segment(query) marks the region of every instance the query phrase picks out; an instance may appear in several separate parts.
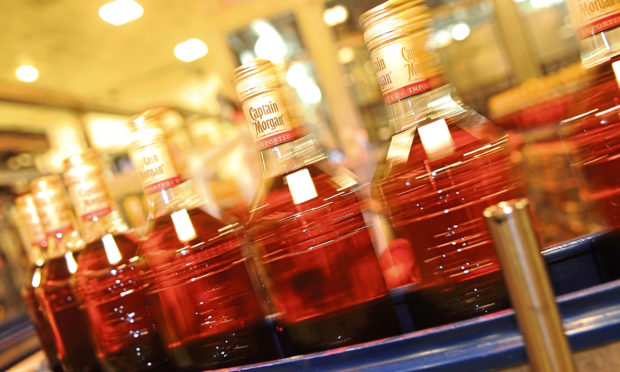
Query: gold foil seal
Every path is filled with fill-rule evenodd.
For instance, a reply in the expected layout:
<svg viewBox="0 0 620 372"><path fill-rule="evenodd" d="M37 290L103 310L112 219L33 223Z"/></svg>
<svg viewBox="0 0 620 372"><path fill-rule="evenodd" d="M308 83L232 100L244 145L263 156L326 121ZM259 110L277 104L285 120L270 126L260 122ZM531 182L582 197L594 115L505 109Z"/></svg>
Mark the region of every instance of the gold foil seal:
<svg viewBox="0 0 620 372"><path fill-rule="evenodd" d="M43 228L48 236L65 233L73 230L73 219L60 177L56 175L51 175L38 178L32 181L30 185L31 190Z"/></svg>
<svg viewBox="0 0 620 372"><path fill-rule="evenodd" d="M178 173L176 165L171 155L165 139L165 134L160 124L162 118L167 111L165 108L157 108L148 110L137 116L132 120L130 125L133 137L130 154L131 160L138 173L146 194L154 193L180 184L182 180Z"/></svg>
<svg viewBox="0 0 620 372"><path fill-rule="evenodd" d="M293 122L288 114L287 103L282 95L280 82L275 66L268 60L256 59L239 67L235 70L236 88L243 107L243 111L249 126L253 138L259 151L283 143L291 141L297 138Z"/></svg>
<svg viewBox="0 0 620 372"><path fill-rule="evenodd" d="M22 225L30 246L29 255L34 262L43 257L42 256L41 252L35 252L37 247L42 248L46 246L46 239L45 232L42 226L32 194L25 194L15 198L15 203L19 218Z"/></svg>
<svg viewBox="0 0 620 372"><path fill-rule="evenodd" d="M90 149L80 154L69 157L64 162L64 180L69 192L72 203L78 215L82 220L86 221L106 215L112 212L111 202L106 188L101 178L102 166L100 161L96 153L93 149Z"/></svg>

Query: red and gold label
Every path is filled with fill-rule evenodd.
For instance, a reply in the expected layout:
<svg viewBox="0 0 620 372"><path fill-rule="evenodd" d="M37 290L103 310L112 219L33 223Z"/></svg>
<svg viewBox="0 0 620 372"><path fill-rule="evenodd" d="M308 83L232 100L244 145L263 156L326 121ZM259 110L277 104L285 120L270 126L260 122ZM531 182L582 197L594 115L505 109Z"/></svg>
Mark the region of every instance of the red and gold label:
<svg viewBox="0 0 620 372"><path fill-rule="evenodd" d="M73 230L73 220L70 211L64 200L59 203L49 203L43 206L39 206L38 210L42 225L43 225L48 236L54 236L57 234L63 234Z"/></svg>
<svg viewBox="0 0 620 372"><path fill-rule="evenodd" d="M131 160L137 170L145 191L148 194L157 192L180 184L182 180L174 166L167 147L164 142L155 143L136 149L131 152Z"/></svg>
<svg viewBox="0 0 620 372"><path fill-rule="evenodd" d="M253 98L246 100L243 104L243 111L250 127L250 131L259 151L286 142L292 141L297 137L286 111L284 103L278 93L272 91L261 94Z"/></svg>
<svg viewBox="0 0 620 372"><path fill-rule="evenodd" d="M572 21L578 38L582 39L596 34L619 25L620 25L620 1L616 0L569 0L568 4Z"/></svg>
<svg viewBox="0 0 620 372"><path fill-rule="evenodd" d="M433 55L425 50L425 33L412 35L376 48L370 54L382 92L387 105L410 96L426 92L443 83L441 76L432 59Z"/></svg>
<svg viewBox="0 0 620 372"><path fill-rule="evenodd" d="M99 178L92 178L73 185L69 189L69 193L74 207L79 217L84 221L90 220L95 217L101 217L109 214L112 210L103 184Z"/></svg>

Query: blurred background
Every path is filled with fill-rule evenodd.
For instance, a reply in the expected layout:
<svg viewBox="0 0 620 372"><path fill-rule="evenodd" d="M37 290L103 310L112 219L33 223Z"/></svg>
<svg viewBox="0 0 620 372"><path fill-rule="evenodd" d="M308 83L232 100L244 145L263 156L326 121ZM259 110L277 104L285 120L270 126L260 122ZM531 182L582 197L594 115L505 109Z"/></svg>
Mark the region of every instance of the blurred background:
<svg viewBox="0 0 620 372"><path fill-rule="evenodd" d="M371 178L378 155L390 135L385 108L357 19L363 12L382 2L375 0L160 0L114 1L25 0L1 2L0 13L2 55L0 71L0 323L23 312L18 290L22 284L26 259L12 202L15 196L26 191L30 180L43 174L59 172L63 158L93 146L105 163L107 180L128 222L139 227L144 220L144 203L138 178L127 157L129 134L126 124L132 115L150 107L163 106L172 108L164 123L170 140L183 164L183 172L193 178L210 209L224 216L239 214L250 202L259 178L258 163L233 85L232 70L243 62L259 56L279 64L303 124L316 135L328 151L330 159L355 171L365 183ZM466 103L482 113L500 120L525 98L511 93L533 82L545 81L545 76L557 76L579 62L579 52L564 0L428 0L434 21L429 47L437 49L445 61L446 73Z"/></svg>

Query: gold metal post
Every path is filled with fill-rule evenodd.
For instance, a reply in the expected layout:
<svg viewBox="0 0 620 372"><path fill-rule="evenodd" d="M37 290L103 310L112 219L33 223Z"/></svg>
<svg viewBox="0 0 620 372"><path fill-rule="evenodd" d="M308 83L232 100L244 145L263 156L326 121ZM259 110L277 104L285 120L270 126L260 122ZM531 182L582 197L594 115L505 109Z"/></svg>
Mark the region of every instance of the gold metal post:
<svg viewBox="0 0 620 372"><path fill-rule="evenodd" d="M485 210L484 214L493 239L512 303L525 343L532 368L536 371L552 371L571 372L575 370L570 348L563 331L561 319L559 314L535 233L531 224L527 198L512 201L502 202Z"/></svg>

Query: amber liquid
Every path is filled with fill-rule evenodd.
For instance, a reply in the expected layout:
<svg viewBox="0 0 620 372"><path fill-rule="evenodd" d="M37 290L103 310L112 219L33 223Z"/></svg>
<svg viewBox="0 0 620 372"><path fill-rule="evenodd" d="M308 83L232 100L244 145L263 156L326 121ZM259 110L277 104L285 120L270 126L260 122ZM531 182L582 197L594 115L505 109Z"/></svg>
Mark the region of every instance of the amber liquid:
<svg viewBox="0 0 620 372"><path fill-rule="evenodd" d="M301 354L386 337L398 333L393 307L387 296L386 289L373 245L360 208L360 202L353 188L341 188L329 174L314 164L293 172L308 170L314 188L318 196L299 204L294 204L288 185L285 181L287 174L265 180L258 202L252 210L248 224L249 232L261 257L268 289L278 315L276 320L286 354Z"/></svg>
<svg viewBox="0 0 620 372"><path fill-rule="evenodd" d="M416 131L408 156L400 163L378 174L374 182L375 190L382 201L394 229L395 238L381 257L383 263L396 262L394 270L386 270L391 287L410 285L409 301L416 327L423 328L465 319L505 308L509 303L491 238L483 216L483 210L490 205L521 196L520 184L511 171L512 165L505 147L505 138L501 137L491 142L482 141L456 124L468 119L465 113L446 120L454 144L452 153L430 161Z"/></svg>
<svg viewBox="0 0 620 372"><path fill-rule="evenodd" d="M78 258L78 270L76 274L79 291L83 298L93 332L98 357L105 369L111 371L152 371L170 368L163 346L160 341L147 301L146 294L148 287L143 278L147 271L145 262L137 256L137 240L129 235L117 235L112 237L118 250L109 252L111 263L102 240L96 240L90 243L83 249Z"/></svg>
<svg viewBox="0 0 620 372"><path fill-rule="evenodd" d="M265 325L260 305L255 295L247 268L248 259L242 256L239 228L225 225L200 209L192 209L187 212L196 237L186 242L180 241L170 214L155 219L153 230L141 247L152 271L155 288L150 295L151 308L168 351L179 368L217 368L268 360L277 356L270 332Z"/></svg>
<svg viewBox="0 0 620 372"><path fill-rule="evenodd" d="M78 371L82 372L101 371L99 366L90 337L89 325L86 313L82 307L82 303L72 282L72 275L69 270L64 255L50 259L44 267L41 287L41 294L54 336L56 347L63 369L69 372Z"/></svg>
<svg viewBox="0 0 620 372"><path fill-rule="evenodd" d="M22 290L22 296L29 316L31 320L43 351L48 359L50 367L55 371L61 371L60 362L58 359L56 348L54 344L54 338L51 327L43 311L39 298L36 296L35 289L32 285L34 275L40 275L42 268L32 265L28 273L24 287Z"/></svg>
<svg viewBox="0 0 620 372"><path fill-rule="evenodd" d="M583 91L577 101L583 103L575 116L581 114L587 114L572 123L567 123L563 129L563 133L568 135L566 139L570 141L576 146L578 154L574 159L573 165L581 169L587 181L587 192L590 200L596 205L610 227L620 227L620 91L611 64L616 61L620 60L620 56L615 59L597 67L591 73L591 79L589 87Z"/></svg>

